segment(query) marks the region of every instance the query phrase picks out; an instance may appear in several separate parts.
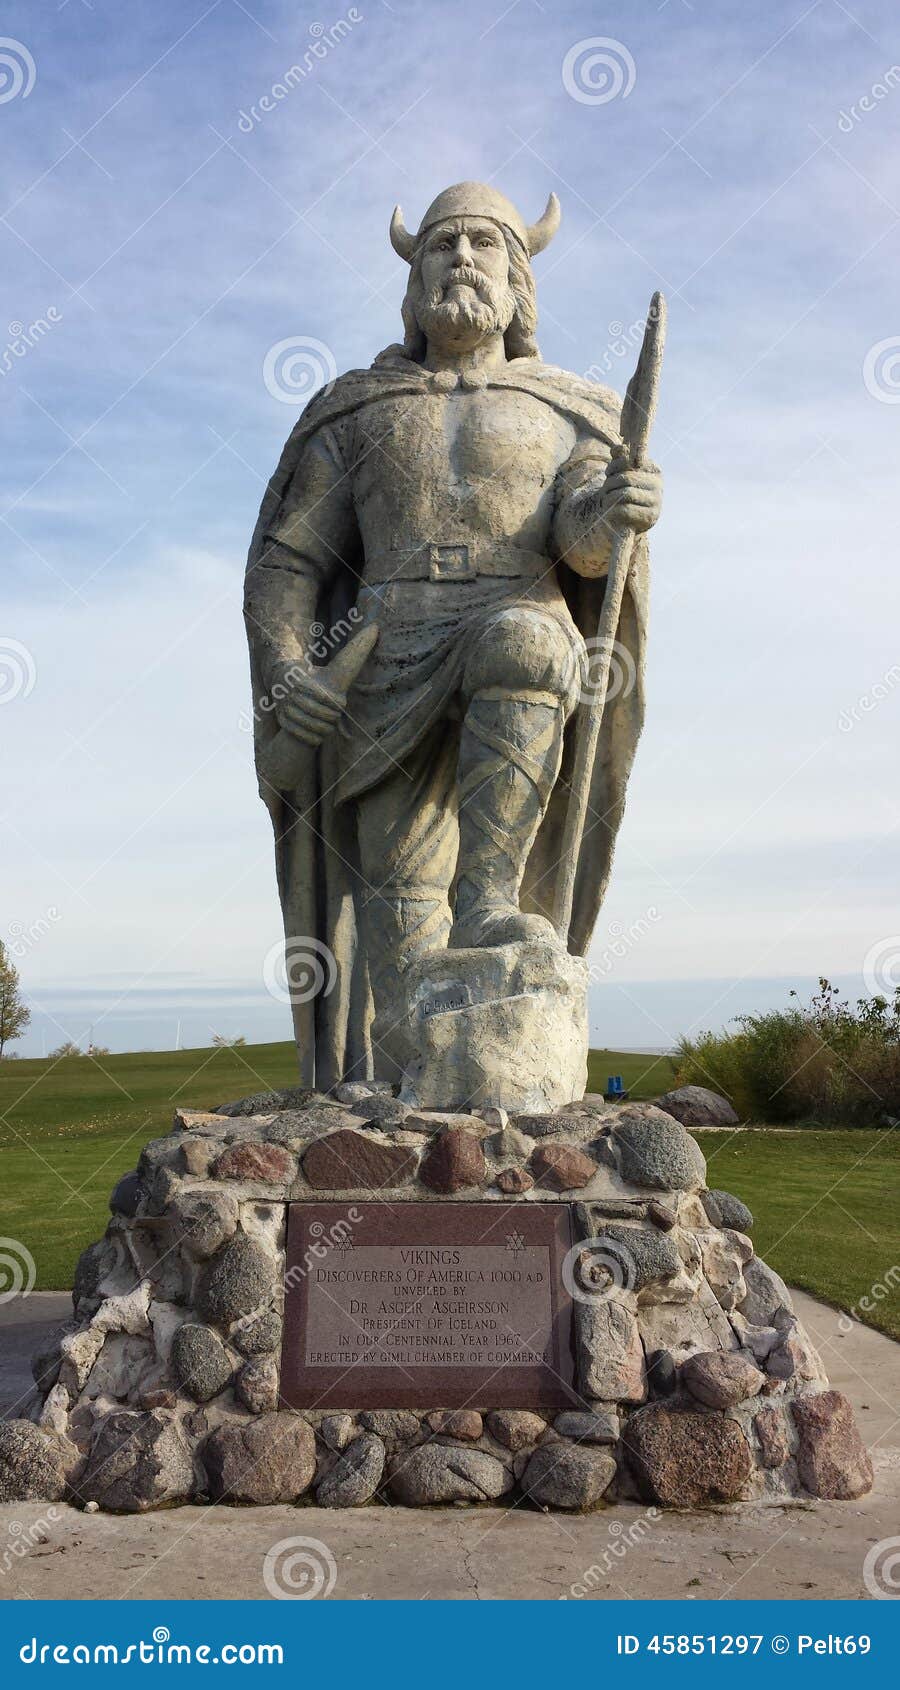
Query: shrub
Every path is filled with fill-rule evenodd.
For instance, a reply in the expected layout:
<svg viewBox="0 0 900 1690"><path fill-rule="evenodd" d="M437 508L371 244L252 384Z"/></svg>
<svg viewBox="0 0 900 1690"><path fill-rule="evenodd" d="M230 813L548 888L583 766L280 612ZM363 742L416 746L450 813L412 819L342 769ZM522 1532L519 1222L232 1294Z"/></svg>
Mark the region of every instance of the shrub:
<svg viewBox="0 0 900 1690"><path fill-rule="evenodd" d="M682 1038L677 1049L677 1083L709 1086L727 1096L742 1118L777 1123L807 1120L862 1125L900 1117L900 988L891 1002L880 996L857 1000L855 1006L840 998L837 989L821 977L818 992L805 1007L798 1000L787 1009L737 1018L737 1031L724 1034L704 1033L693 1039Z"/></svg>

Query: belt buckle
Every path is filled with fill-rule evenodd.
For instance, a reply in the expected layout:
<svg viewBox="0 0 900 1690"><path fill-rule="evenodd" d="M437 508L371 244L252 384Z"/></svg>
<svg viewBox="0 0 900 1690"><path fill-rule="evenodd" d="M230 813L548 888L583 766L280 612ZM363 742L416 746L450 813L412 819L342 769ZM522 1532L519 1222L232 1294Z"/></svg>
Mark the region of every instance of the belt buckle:
<svg viewBox="0 0 900 1690"><path fill-rule="evenodd" d="M432 581L453 581L474 579L476 575L474 561L470 556L470 547L466 544L452 544L444 545L430 544L428 548L429 576Z"/></svg>

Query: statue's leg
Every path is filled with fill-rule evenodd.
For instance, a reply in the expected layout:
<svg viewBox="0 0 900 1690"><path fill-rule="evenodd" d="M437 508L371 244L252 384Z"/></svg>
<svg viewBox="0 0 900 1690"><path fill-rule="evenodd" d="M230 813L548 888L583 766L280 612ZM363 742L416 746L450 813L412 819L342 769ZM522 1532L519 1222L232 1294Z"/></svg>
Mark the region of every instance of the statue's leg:
<svg viewBox="0 0 900 1690"><path fill-rule="evenodd" d="M556 618L537 608L518 606L494 616L468 660L463 679L464 716L458 766L459 839L455 917L449 942L454 948L500 945L531 937L556 938L552 924L543 916L521 913L519 895L525 866L560 769L565 724L577 700L579 680L579 637L573 625L571 632Z"/></svg>
<svg viewBox="0 0 900 1690"><path fill-rule="evenodd" d="M455 792L458 726L448 721L375 788L357 798L359 847L362 877L361 918L375 1012L372 1034L376 1071L382 1078L393 1078L392 1064L403 1067L393 1034L405 1019L404 975L410 963L423 954L446 947L451 921L449 894L455 868L458 842Z"/></svg>

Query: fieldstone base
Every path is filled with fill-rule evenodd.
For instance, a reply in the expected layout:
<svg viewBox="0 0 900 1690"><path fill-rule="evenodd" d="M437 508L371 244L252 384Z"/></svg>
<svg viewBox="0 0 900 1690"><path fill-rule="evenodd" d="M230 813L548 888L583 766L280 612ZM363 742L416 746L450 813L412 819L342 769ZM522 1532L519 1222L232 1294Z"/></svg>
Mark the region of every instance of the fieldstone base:
<svg viewBox="0 0 900 1690"><path fill-rule="evenodd" d="M708 1192L703 1154L678 1120L649 1104L609 1106L590 1098L555 1112L428 1112L356 1083L331 1097L294 1090L241 1100L212 1113L181 1110L169 1135L146 1145L136 1170L117 1184L106 1236L83 1253L75 1276L73 1321L33 1363L37 1387L30 1418L0 1427L0 1500L70 1500L126 1513L199 1500L238 1504L314 1501L323 1506L489 1504L584 1510L639 1496L663 1506L693 1507L810 1496L854 1499L870 1489L873 1472L845 1398L829 1389L818 1357L795 1318L785 1285L753 1252L750 1211L728 1192ZM287 1204L324 1197L343 1205L357 1199L569 1203L579 1248L571 1260L578 1405L558 1412L498 1401L495 1408L370 1409L340 1412L288 1408L280 1396Z"/></svg>

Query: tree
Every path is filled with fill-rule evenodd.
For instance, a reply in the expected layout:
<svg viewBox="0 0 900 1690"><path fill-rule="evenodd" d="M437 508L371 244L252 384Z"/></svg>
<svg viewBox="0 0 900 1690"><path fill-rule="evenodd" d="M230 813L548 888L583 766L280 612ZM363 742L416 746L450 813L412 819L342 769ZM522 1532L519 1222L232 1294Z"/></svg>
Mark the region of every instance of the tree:
<svg viewBox="0 0 900 1690"><path fill-rule="evenodd" d="M31 1020L30 1011L20 998L18 972L11 960L4 944L0 940L0 1061L4 1055L6 1045L21 1036Z"/></svg>
<svg viewBox="0 0 900 1690"><path fill-rule="evenodd" d="M82 1052L78 1044L68 1039L49 1052L48 1060L57 1060L65 1057L82 1056Z"/></svg>

